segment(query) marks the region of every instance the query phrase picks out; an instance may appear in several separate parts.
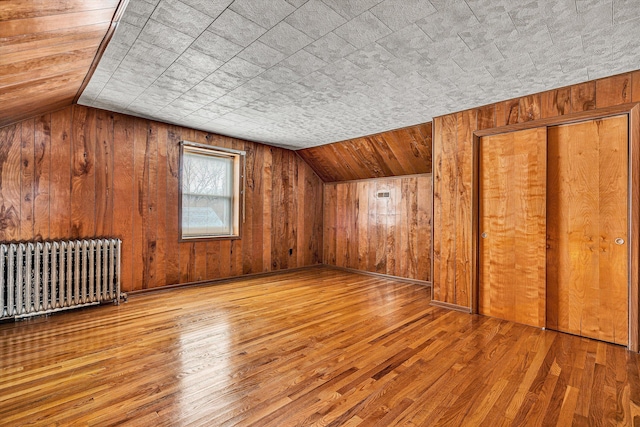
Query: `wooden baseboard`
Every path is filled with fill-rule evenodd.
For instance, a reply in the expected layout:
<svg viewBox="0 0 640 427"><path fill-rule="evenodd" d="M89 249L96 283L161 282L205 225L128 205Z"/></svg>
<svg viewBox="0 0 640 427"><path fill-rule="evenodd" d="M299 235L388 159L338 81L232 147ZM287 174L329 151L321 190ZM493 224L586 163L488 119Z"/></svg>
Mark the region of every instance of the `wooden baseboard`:
<svg viewBox="0 0 640 427"><path fill-rule="evenodd" d="M256 273L251 273L238 276L228 277L223 278L177 284L163 286L152 288L135 290L126 292L127 296L132 296L155 292L174 290L179 288L214 285L239 281L247 279L251 279L272 276L281 274L325 267L322 263L312 265L287 269Z"/></svg>
<svg viewBox="0 0 640 427"><path fill-rule="evenodd" d="M465 307L461 306L455 304L432 300L430 303L431 305L436 306L442 308L453 310L466 313L469 314L471 313L471 309L469 307Z"/></svg>
<svg viewBox="0 0 640 427"><path fill-rule="evenodd" d="M325 264L322 264L322 266L342 271L371 276L392 280L422 285L423 286L431 287L431 281L425 281L384 274L355 269Z"/></svg>

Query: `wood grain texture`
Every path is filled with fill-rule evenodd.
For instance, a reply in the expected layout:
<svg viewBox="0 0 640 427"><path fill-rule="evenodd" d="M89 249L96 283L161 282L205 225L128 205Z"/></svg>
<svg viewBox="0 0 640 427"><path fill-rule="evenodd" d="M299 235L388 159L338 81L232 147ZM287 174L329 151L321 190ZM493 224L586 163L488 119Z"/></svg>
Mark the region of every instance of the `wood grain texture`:
<svg viewBox="0 0 640 427"><path fill-rule="evenodd" d="M553 329L625 345L628 343L628 221L627 217L628 197L628 158L627 115L549 128L549 150L548 249L548 319L547 326ZM617 238L623 238L626 244L618 245L613 242Z"/></svg>
<svg viewBox="0 0 640 427"><path fill-rule="evenodd" d="M3 2L0 14L0 126L62 108L71 104L85 77L108 30L116 25L111 23L120 0L96 1L63 0L54 2L17 0L19 1Z"/></svg>
<svg viewBox="0 0 640 427"><path fill-rule="evenodd" d="M545 327L546 269L546 138L546 127L502 134L481 138L479 150L480 160L479 179L479 232L487 236L480 239L479 260L479 284L478 313L539 327Z"/></svg>
<svg viewBox="0 0 640 427"><path fill-rule="evenodd" d="M640 421L640 382L638 372L640 357L619 346L499 320L428 306L429 290L425 286L322 268L285 272L270 277L244 278L226 283L131 296L128 303L56 314L36 321L0 324L0 401L4 424L103 425L146 425L331 426L368 426L631 425Z"/></svg>
<svg viewBox="0 0 640 427"><path fill-rule="evenodd" d="M318 264L322 261L323 188L321 180L306 163L291 151L80 106L72 106L56 112L0 128L0 238L2 242L39 239L63 239L83 237L114 236L122 239L122 287L127 291ZM253 224L241 242L218 242L178 243L178 187L179 141L183 139L227 148L248 149L253 153L247 164L248 181L245 198L251 208L246 211L245 224Z"/></svg>
<svg viewBox="0 0 640 427"><path fill-rule="evenodd" d="M472 236L463 237L464 242L449 237L459 234L458 227L472 226L471 201L467 201L465 196L458 193L459 182L465 174L466 162L460 163L459 151L473 146L473 131L469 132L466 128L489 130L517 122L516 117L520 118L521 106L527 111L529 106L537 106L539 97L540 120L596 109L596 86L600 86L600 95L606 99L599 101L612 106L621 105L629 101L629 95L622 96L625 81L631 81L626 93L634 94L634 82L640 80L635 73L629 73L536 94L520 99L501 102L474 109L477 113L477 123L457 121L457 113L434 118L433 123L434 132L433 141L433 181L434 185L433 216L434 241L433 248L433 292L434 300L469 308L467 297L457 300L458 288L471 289L472 283L464 276L457 275L455 280L451 280L446 266L456 264L456 258L472 250ZM445 140L453 131L457 136L455 149ZM466 212L452 222L452 214L459 210L464 212L467 204ZM534 117L537 117L536 107L532 107L534 112ZM452 130L449 122L455 122Z"/></svg>
<svg viewBox="0 0 640 427"><path fill-rule="evenodd" d="M410 279L425 281L431 281L430 269L431 223L431 174L391 178L380 178L347 182L324 184L324 263L328 265L383 274ZM390 198L377 198L377 192L389 192Z"/></svg>
<svg viewBox="0 0 640 427"><path fill-rule="evenodd" d="M432 126L430 122L418 125L349 140L296 151L325 182L335 182L382 177L431 173L431 150Z"/></svg>

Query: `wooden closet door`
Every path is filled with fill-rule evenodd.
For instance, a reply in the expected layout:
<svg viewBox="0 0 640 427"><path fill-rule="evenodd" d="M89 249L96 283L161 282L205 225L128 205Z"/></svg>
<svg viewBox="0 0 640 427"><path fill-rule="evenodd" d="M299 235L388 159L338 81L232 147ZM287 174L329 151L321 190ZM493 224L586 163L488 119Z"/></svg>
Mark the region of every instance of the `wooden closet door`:
<svg viewBox="0 0 640 427"><path fill-rule="evenodd" d="M481 235L479 246L479 286L478 313L539 327L545 327L546 211L546 127L484 137L480 140L479 152L480 157L479 180L479 231Z"/></svg>
<svg viewBox="0 0 640 427"><path fill-rule="evenodd" d="M548 128L548 177L547 328L625 345L628 340L628 137L627 115Z"/></svg>

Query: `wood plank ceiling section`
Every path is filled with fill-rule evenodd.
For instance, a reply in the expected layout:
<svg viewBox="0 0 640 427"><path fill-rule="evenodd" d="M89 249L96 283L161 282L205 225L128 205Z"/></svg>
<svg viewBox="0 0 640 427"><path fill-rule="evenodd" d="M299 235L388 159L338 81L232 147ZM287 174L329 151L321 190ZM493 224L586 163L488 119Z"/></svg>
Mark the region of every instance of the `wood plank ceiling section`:
<svg viewBox="0 0 640 427"><path fill-rule="evenodd" d="M56 1L34 0L18 0L8 2L3 0L0 10L0 127L23 119L71 105L83 87L83 82L91 77L90 72L97 64L99 57L116 27L118 18L126 5L127 0L60 0Z"/></svg>
<svg viewBox="0 0 640 427"><path fill-rule="evenodd" d="M429 122L418 125L348 140L296 151L325 182L336 182L372 178L408 175L430 173L432 162L431 156L432 124Z"/></svg>

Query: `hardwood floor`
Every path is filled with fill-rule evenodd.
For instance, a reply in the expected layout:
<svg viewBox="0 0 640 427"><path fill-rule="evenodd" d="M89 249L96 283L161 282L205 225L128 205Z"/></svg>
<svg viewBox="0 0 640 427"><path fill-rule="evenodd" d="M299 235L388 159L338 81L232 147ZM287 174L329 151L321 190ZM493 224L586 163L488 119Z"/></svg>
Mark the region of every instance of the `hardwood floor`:
<svg viewBox="0 0 640 427"><path fill-rule="evenodd" d="M630 425L640 422L640 358L623 347L487 317L474 316L430 306L428 287L323 268L313 268L267 277L132 296L126 304L85 309L14 323L0 324L0 425L104 425L171 426L194 425L219 426L321 426L554 425Z"/></svg>

